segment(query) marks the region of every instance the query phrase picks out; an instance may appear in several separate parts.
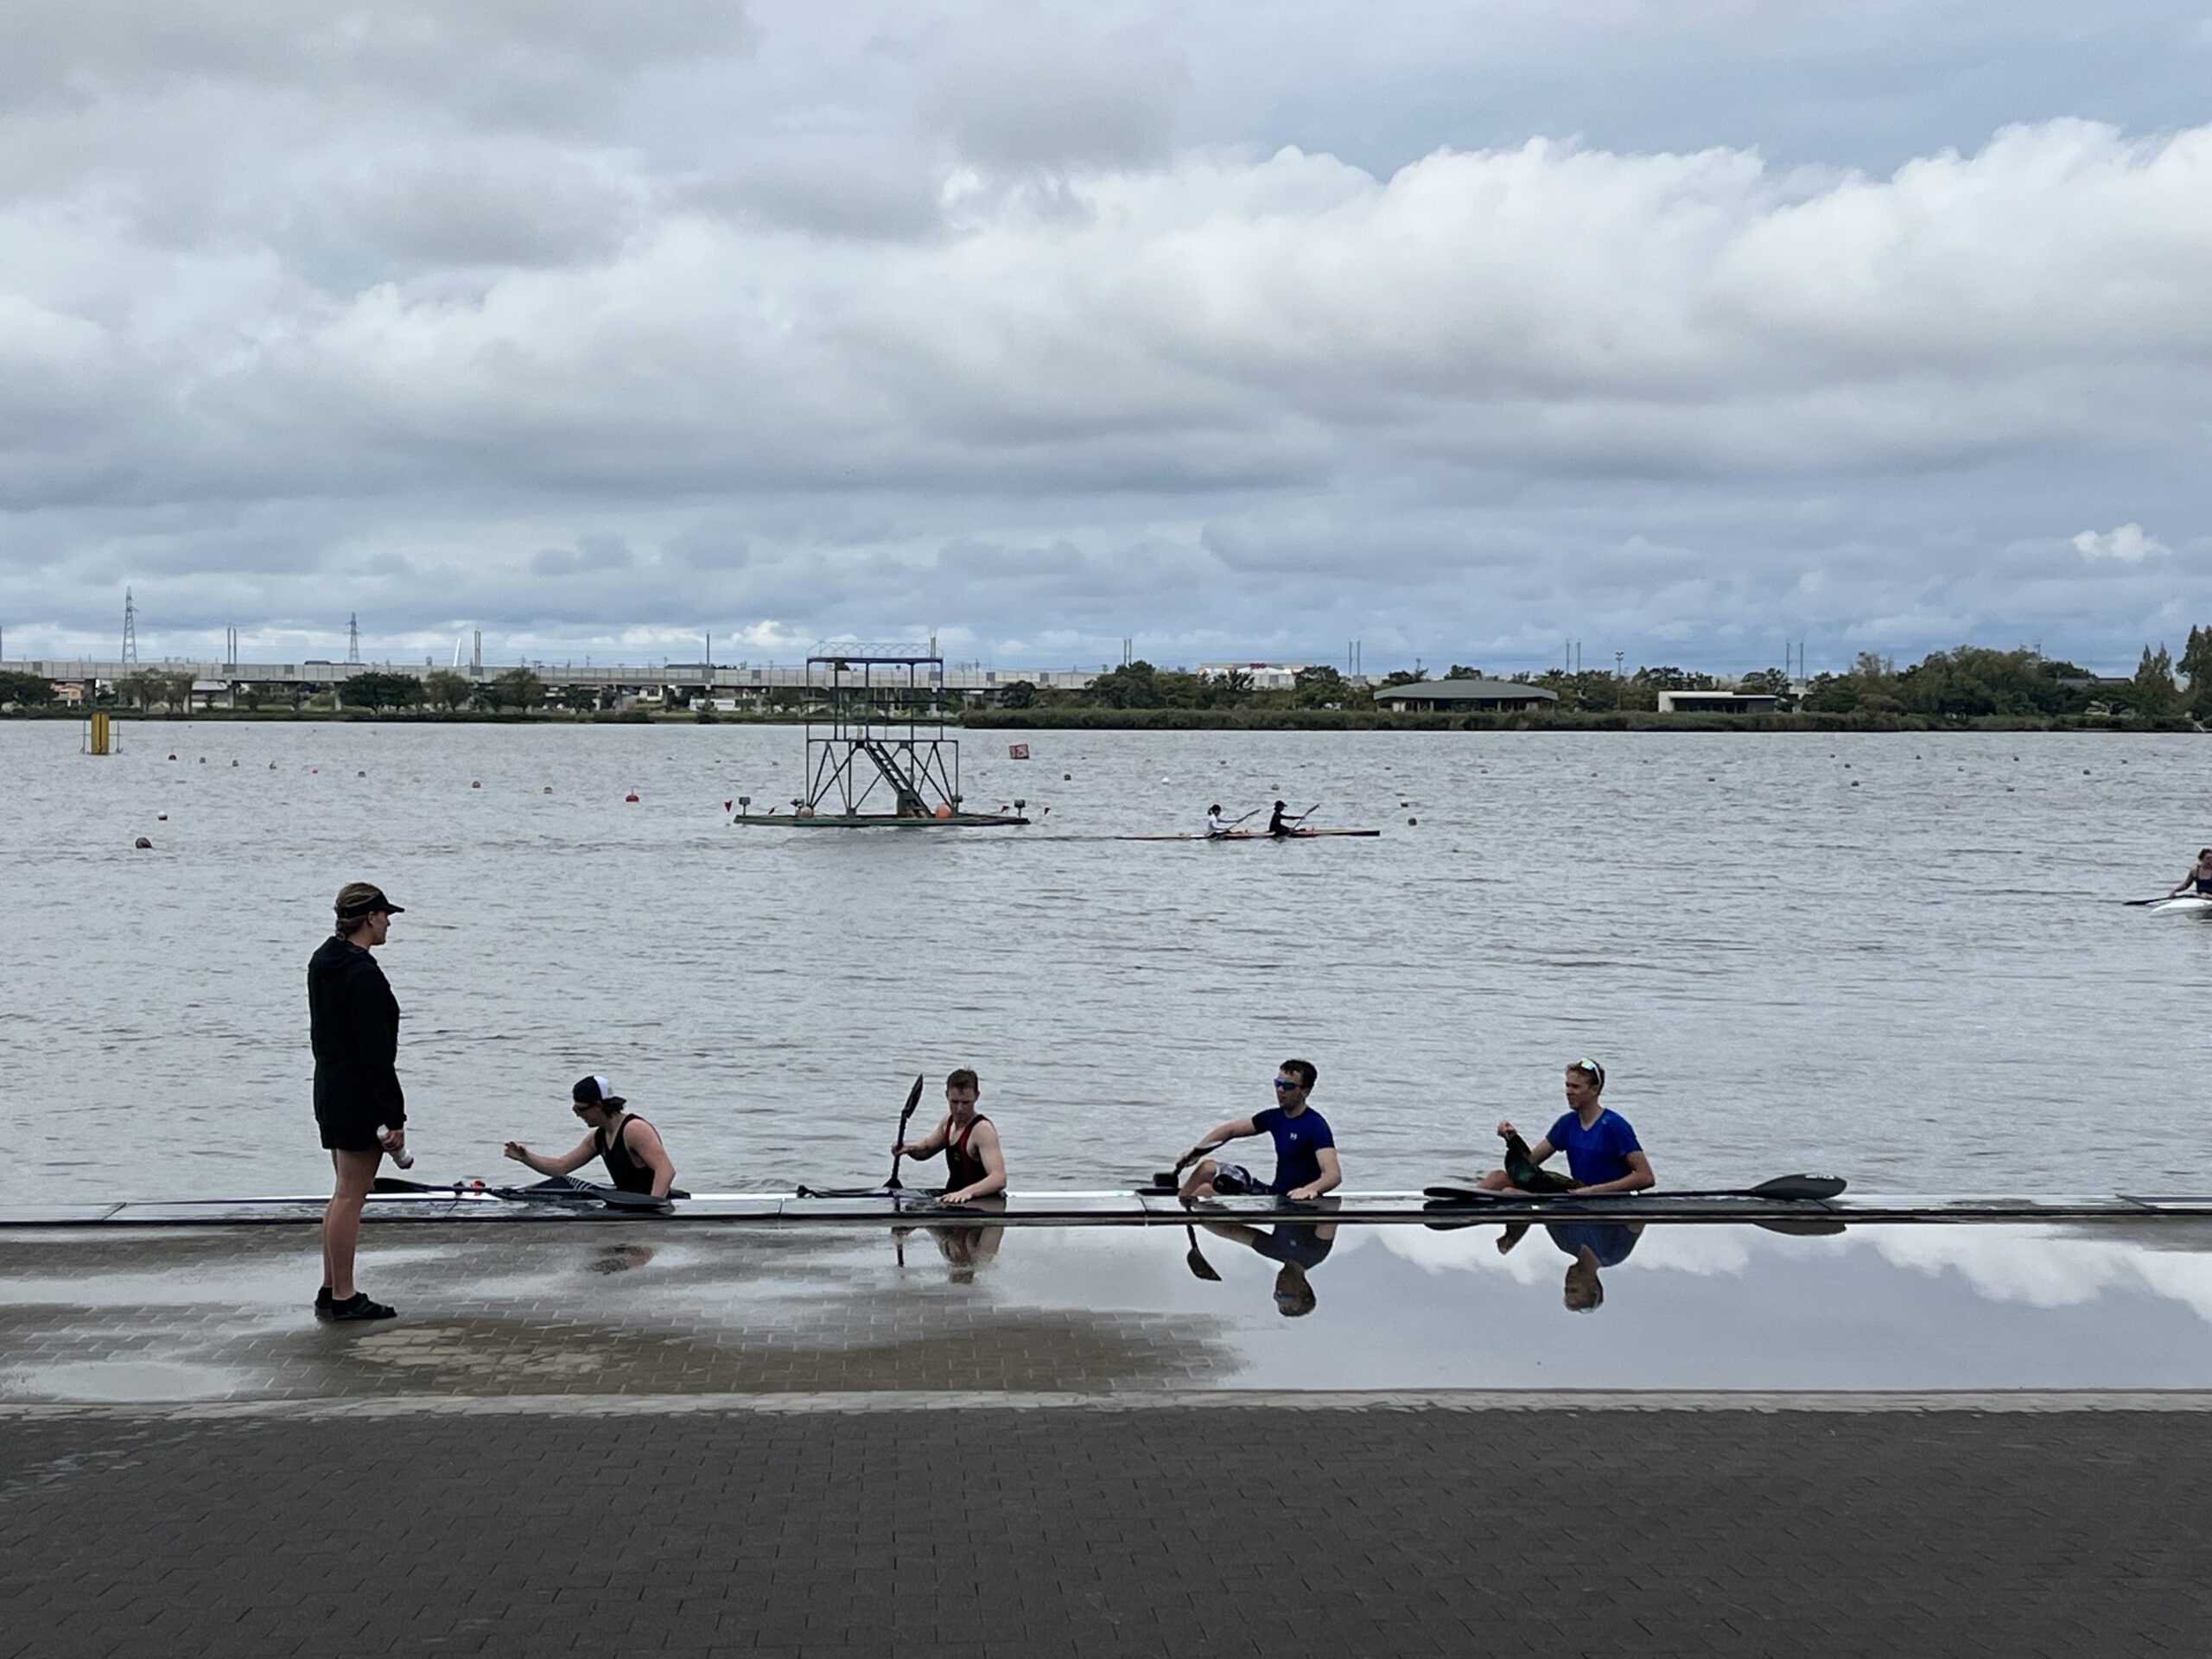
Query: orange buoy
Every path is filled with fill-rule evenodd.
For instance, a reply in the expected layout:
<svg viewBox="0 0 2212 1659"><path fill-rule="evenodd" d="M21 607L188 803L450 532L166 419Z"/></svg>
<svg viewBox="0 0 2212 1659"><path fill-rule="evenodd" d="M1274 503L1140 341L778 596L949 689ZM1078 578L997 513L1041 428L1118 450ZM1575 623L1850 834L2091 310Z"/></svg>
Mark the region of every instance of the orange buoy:
<svg viewBox="0 0 2212 1659"><path fill-rule="evenodd" d="M637 792L632 791L626 795L625 799L626 803L634 804L639 802L640 798Z"/></svg>
<svg viewBox="0 0 2212 1659"><path fill-rule="evenodd" d="M945 804L940 804L935 808L934 816L939 819L950 819L953 815L953 811L950 806Z"/></svg>

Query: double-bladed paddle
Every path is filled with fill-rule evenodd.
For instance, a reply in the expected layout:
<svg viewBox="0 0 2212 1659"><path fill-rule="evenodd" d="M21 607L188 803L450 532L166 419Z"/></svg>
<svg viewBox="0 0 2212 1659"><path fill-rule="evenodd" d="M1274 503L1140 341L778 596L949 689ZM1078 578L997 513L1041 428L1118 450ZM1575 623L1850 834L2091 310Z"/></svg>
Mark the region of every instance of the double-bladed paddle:
<svg viewBox="0 0 2212 1659"><path fill-rule="evenodd" d="M1653 1198L1744 1198L1780 1201L1815 1201L1835 1198L1847 1188L1847 1180L1839 1177L1799 1173L1775 1178L1751 1187L1719 1189L1644 1189L1645 1193ZM1425 1197L1452 1201L1527 1201L1529 1198L1554 1196L1497 1191L1448 1185L1426 1186ZM1638 1196L1629 1194L1599 1194L1599 1198ZM1555 1196L1573 1200L1579 1193L1570 1192Z"/></svg>

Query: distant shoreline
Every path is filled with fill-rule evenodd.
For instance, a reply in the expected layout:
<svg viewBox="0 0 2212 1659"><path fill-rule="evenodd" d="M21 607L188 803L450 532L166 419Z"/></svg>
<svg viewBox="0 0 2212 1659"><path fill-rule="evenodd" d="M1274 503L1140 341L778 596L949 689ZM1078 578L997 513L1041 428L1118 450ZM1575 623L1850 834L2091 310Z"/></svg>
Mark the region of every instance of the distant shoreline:
<svg viewBox="0 0 2212 1659"><path fill-rule="evenodd" d="M1910 715L1656 713L1649 710L1438 713L1316 709L1095 709L1064 708L968 710L955 724L968 731L1108 730L1159 731L1274 731L1879 733L2031 733L2196 734L2204 730L2185 715L2146 721L2107 716L1982 716L1948 721ZM594 714L466 711L445 713L266 709L207 709L184 713L109 710L119 727L204 721L221 723L310 722L434 726L483 724L549 728L690 725L794 726L807 724L807 715L798 711L720 712L705 720L694 712L608 711ZM0 720L84 721L87 710L49 708L0 712Z"/></svg>

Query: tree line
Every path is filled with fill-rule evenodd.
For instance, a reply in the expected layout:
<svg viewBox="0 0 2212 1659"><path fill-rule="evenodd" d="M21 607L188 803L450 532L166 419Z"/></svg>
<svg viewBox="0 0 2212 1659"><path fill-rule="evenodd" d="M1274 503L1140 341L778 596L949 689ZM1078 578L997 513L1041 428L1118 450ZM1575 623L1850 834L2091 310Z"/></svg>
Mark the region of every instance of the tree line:
<svg viewBox="0 0 2212 1659"><path fill-rule="evenodd" d="M2109 717L2148 721L2186 716L2212 721L2212 626L2192 627L2178 661L2164 646L2146 647L2133 677L2114 679L2025 648L2004 651L1967 645L1934 652L1900 671L1891 658L1863 652L1848 670L1815 676L1799 693L1782 668L1770 667L1727 678L1663 664L1630 672L1546 671L1519 681L1555 693L1560 711L1597 713L1655 711L1662 691L1708 690L1774 696L1782 712L1931 719ZM1006 688L1001 704L1011 709L1361 710L1374 708L1377 694L1430 679L1491 678L1480 668L1454 664L1440 677L1420 670L1392 672L1371 687L1355 685L1333 667L1313 666L1298 671L1289 688L1260 689L1246 670L1211 676L1161 668L1141 659L1103 674L1084 689L1044 689L1020 681Z"/></svg>

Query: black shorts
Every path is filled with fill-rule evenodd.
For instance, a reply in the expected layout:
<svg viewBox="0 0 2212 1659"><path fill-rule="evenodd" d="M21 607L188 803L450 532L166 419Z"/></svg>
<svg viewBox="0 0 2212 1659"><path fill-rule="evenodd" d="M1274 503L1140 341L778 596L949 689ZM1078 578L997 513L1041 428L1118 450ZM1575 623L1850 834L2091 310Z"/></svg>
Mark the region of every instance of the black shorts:
<svg viewBox="0 0 2212 1659"><path fill-rule="evenodd" d="M371 1117L351 1112L327 1116L318 1114L316 1118L322 1147L327 1149L356 1152L381 1151L381 1144L376 1134L378 1123Z"/></svg>

